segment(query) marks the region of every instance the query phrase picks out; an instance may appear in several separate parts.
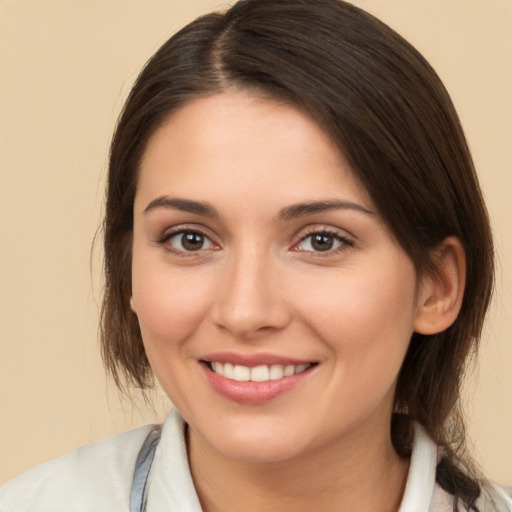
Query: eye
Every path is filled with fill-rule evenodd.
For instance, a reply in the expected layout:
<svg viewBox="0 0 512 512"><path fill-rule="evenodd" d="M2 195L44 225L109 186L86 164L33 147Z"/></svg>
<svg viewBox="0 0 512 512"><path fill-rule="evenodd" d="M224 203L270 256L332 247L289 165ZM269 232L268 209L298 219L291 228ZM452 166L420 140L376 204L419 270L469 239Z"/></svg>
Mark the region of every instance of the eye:
<svg viewBox="0 0 512 512"><path fill-rule="evenodd" d="M180 252L193 252L213 248L213 243L205 234L195 231L182 231L168 234L162 242L170 245L173 250Z"/></svg>
<svg viewBox="0 0 512 512"><path fill-rule="evenodd" d="M340 234L324 231L309 234L302 238L300 242L296 247L296 250L300 251L321 252L335 251L345 246L351 246L352 244L348 239L339 235Z"/></svg>

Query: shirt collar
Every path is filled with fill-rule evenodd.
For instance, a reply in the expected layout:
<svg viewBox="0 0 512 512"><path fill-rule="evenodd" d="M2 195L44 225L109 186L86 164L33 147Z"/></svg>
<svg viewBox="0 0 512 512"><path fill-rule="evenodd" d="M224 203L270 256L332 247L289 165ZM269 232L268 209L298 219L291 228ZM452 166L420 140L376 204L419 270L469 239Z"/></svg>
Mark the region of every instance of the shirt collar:
<svg viewBox="0 0 512 512"><path fill-rule="evenodd" d="M163 427L161 440L155 455L149 480L149 487L147 511L168 509L185 510L189 512L201 512L201 507L190 472L188 461L185 437L185 422L175 408L169 416ZM404 495L398 512L428 512L431 502L435 485L435 477L437 458L437 447L420 424L414 423L414 439L410 465Z"/></svg>
<svg viewBox="0 0 512 512"><path fill-rule="evenodd" d="M437 459L437 447L420 424L414 422L414 435L413 446L409 470L404 495L398 512L428 512L432 498L435 485L435 479Z"/></svg>

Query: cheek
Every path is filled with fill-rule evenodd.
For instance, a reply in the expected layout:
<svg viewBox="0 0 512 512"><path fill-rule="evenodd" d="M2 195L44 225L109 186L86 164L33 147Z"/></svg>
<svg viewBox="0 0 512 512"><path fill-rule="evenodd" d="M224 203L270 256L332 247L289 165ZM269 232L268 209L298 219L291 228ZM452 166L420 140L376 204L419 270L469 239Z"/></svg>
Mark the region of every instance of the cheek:
<svg viewBox="0 0 512 512"><path fill-rule="evenodd" d="M372 379L383 372L392 374L398 372L409 343L413 330L415 310L415 272L410 262L406 260L386 265L384 270L378 266L350 270L317 282L316 289L323 292L315 294L303 294L303 305L304 317L336 356L337 361L342 363L343 371L364 372L367 378Z"/></svg>
<svg viewBox="0 0 512 512"><path fill-rule="evenodd" d="M197 392L191 374L195 365L195 359L187 342L197 331L208 311L209 292L205 282L200 282L178 272L172 272L168 267L163 270L156 265L144 267L144 274L137 275L137 264L134 260L133 296L145 350L155 376L173 403L178 407L186 411L186 397Z"/></svg>
<svg viewBox="0 0 512 512"><path fill-rule="evenodd" d="M174 349L179 344L179 340L185 340L197 327L206 314L211 295L210 288L208 280L199 279L190 272L176 272L169 268L163 268L154 262L146 265L143 260L137 259L134 254L132 282L133 301L145 346L148 351Z"/></svg>

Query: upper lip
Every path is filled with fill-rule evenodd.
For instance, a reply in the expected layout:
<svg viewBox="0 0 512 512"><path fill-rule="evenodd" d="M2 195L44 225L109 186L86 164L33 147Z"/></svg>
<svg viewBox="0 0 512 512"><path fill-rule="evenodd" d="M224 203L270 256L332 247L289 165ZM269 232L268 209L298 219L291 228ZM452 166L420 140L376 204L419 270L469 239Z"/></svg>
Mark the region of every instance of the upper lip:
<svg viewBox="0 0 512 512"><path fill-rule="evenodd" d="M292 365L311 364L316 361L301 359L270 353L255 353L247 354L225 351L207 354L200 359L207 362L230 363L234 365L239 365L249 367L253 367L261 365Z"/></svg>

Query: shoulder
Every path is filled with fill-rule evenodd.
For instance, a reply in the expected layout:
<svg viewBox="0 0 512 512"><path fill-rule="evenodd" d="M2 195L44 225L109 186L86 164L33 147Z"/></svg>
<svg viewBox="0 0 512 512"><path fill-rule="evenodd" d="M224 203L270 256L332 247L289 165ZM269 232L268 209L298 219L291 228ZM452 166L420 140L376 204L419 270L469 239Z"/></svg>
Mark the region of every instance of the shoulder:
<svg viewBox="0 0 512 512"><path fill-rule="evenodd" d="M128 509L134 466L140 447L152 426L148 425L131 430L79 448L63 456L35 467L15 478L0 488L0 512L68 512L103 511L114 512Z"/></svg>

